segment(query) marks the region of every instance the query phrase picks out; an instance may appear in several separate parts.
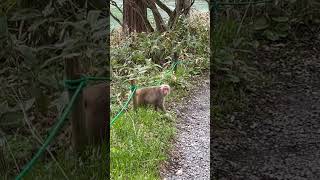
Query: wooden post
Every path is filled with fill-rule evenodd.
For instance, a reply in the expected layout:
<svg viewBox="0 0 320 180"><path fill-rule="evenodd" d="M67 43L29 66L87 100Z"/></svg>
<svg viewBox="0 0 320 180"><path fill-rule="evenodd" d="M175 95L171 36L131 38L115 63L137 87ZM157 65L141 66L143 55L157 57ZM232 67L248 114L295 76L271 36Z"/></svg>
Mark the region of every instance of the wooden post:
<svg viewBox="0 0 320 180"><path fill-rule="evenodd" d="M136 82L133 78L131 81L130 79L130 84L133 85L135 85Z"/></svg>
<svg viewBox="0 0 320 180"><path fill-rule="evenodd" d="M81 152L85 149L84 148L87 143L86 133L85 122L85 115L83 99L83 91L81 91L78 96L74 103L73 108L71 113L72 135L72 143L73 149L77 152ZM80 77L80 64L78 59L74 58L69 58L71 59L65 59L65 68L66 78L70 80L77 79L81 78ZM75 92L75 89L69 89L68 93L69 95L69 99L72 97Z"/></svg>

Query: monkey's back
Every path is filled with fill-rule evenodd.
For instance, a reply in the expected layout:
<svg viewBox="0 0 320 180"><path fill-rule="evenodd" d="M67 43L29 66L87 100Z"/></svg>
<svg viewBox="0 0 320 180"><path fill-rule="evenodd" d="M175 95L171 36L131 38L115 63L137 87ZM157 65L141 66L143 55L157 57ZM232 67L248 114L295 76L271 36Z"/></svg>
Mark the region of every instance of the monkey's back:
<svg viewBox="0 0 320 180"><path fill-rule="evenodd" d="M148 88L138 89L136 92L136 96L135 96L137 103L137 105L143 105L154 104L157 100L158 98L156 97L160 95L159 87L146 87Z"/></svg>

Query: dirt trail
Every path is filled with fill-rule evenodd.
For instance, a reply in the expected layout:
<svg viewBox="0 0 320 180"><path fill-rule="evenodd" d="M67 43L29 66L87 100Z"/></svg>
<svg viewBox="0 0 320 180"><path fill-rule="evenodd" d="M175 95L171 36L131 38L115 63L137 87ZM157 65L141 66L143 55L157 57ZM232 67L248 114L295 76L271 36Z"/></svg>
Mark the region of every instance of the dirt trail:
<svg viewBox="0 0 320 180"><path fill-rule="evenodd" d="M216 130L212 137L213 164L214 174L215 178L220 180L227 179L266 179L315 180L320 179L320 37L296 41L285 44L274 44L260 48L253 59L257 62L259 68L263 73L271 76L272 80L271 84L255 92L250 95L250 105L247 111L242 113L236 113L231 116L228 124L225 128Z"/></svg>
<svg viewBox="0 0 320 180"><path fill-rule="evenodd" d="M200 84L200 87L191 98L188 97L189 100L184 102L177 107L181 107L176 110L178 117L177 128L178 130L171 157L169 164L165 170L161 174L164 179L171 180L209 180L210 166L210 148L209 150L210 142L210 98L209 79Z"/></svg>

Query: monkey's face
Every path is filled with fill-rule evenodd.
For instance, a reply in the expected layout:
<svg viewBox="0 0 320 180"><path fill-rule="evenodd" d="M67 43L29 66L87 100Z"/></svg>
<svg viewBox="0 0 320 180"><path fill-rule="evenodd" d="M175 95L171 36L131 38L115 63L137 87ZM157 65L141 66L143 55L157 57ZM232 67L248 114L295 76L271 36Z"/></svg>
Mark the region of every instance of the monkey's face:
<svg viewBox="0 0 320 180"><path fill-rule="evenodd" d="M164 96L168 95L170 92L170 86L166 85L162 85L160 89L161 89L161 92L163 95Z"/></svg>

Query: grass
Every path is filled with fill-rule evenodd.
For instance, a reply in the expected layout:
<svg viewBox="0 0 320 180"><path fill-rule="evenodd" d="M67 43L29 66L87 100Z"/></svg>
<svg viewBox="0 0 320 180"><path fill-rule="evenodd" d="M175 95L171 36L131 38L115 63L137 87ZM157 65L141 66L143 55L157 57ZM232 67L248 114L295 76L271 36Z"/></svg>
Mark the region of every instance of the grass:
<svg viewBox="0 0 320 180"><path fill-rule="evenodd" d="M105 179L106 174L107 164L105 160L108 154L107 153L106 148L102 148L101 147L102 151L95 149L87 149L82 159L78 157L71 151L61 150L55 153L54 153L56 161L53 160L49 157L41 157L37 163L32 167L27 175L22 179L26 180L59 179L76 179L82 180L95 179ZM18 174L6 174L2 179L12 179ZM15 167L12 165L8 167ZM29 161L27 161L23 164L25 164ZM100 159L104 159L103 161ZM12 173L12 169L10 172Z"/></svg>
<svg viewBox="0 0 320 180"><path fill-rule="evenodd" d="M158 112L148 109L140 108L137 112L131 111L120 117L114 126L111 130L111 141L112 143L110 151L111 162L110 166L111 170L111 179L159 179L159 164L167 159L167 151L171 146L169 142L173 136L175 131L174 125L172 119Z"/></svg>
<svg viewBox="0 0 320 180"><path fill-rule="evenodd" d="M25 179L28 180L39 179L66 179L64 175L61 171L62 168L65 173L69 179L77 179L81 180L94 179L105 179L106 174L107 164L105 160L107 155L105 147L103 152L99 152L96 150L88 150L86 159L82 159L78 158L70 153L61 152L59 156L57 157L60 165L61 169L57 168L57 164L52 161L48 162L44 162L38 163L35 167Z"/></svg>

